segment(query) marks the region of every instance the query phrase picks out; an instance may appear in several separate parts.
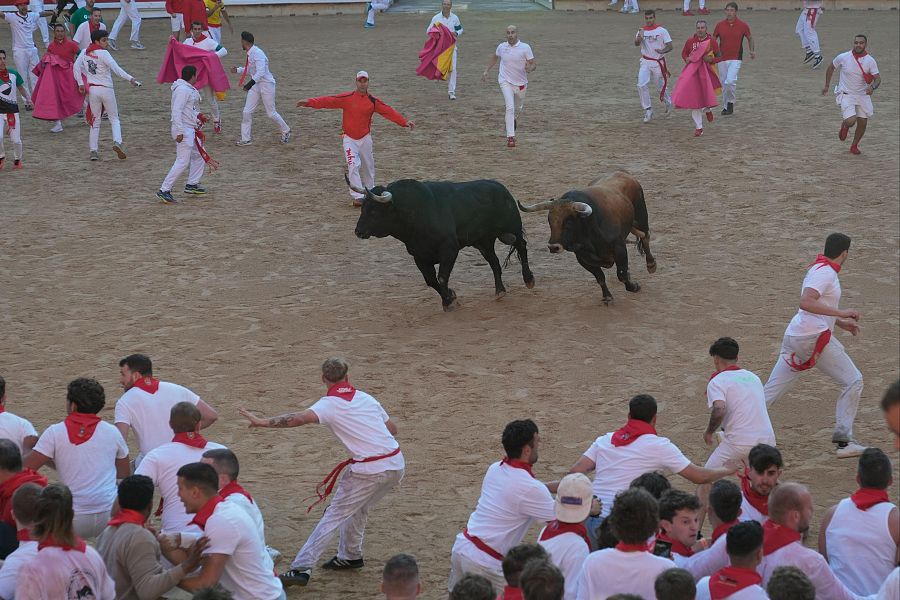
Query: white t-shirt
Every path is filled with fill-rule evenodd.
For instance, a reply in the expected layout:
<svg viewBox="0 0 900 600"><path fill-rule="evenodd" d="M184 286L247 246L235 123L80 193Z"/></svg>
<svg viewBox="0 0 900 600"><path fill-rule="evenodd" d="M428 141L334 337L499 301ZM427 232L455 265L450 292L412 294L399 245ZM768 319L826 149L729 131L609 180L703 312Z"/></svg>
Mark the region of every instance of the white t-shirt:
<svg viewBox="0 0 900 600"><path fill-rule="evenodd" d="M355 460L388 454L400 446L386 426L389 416L377 400L367 393L356 390L352 400L348 401L336 396L323 396L309 408L317 415L320 423L326 426L341 442ZM349 467L351 471L362 474L375 474L390 470L402 470L406 466L402 452L390 457L370 462L353 464Z"/></svg>
<svg viewBox="0 0 900 600"><path fill-rule="evenodd" d="M136 435L139 447L140 455L145 455L155 448L171 441L174 434L169 424L171 408L179 402L189 402L194 405L198 404L200 397L189 389L173 383L161 381L156 392L151 394L137 387L130 388L118 400L115 407L114 423L123 423L130 426Z"/></svg>
<svg viewBox="0 0 900 600"><path fill-rule="evenodd" d="M8 439L12 441L16 444L22 453L23 447L24 438L38 435L32 424L27 420L9 412L2 412L0 415L0 439Z"/></svg>
<svg viewBox="0 0 900 600"><path fill-rule="evenodd" d="M39 550L34 558L21 566L16 584L15 600L74 600L81 598L92 600L115 600L116 596L114 582L108 573L102 558L93 547L87 546L84 552L73 550L67 551L57 547L49 547Z"/></svg>
<svg viewBox="0 0 900 600"><path fill-rule="evenodd" d="M503 556L511 548L520 543L534 520L548 522L555 519L555 501L546 486L523 469L509 466L498 461L489 467L484 478L479 499L467 522L467 529L470 535L477 537ZM477 547L460 532L457 537L452 550L489 569L498 570L502 567L500 562Z"/></svg>
<svg viewBox="0 0 900 600"><path fill-rule="evenodd" d="M185 507L178 495L177 472L184 465L201 461L203 453L209 450L226 448L220 444L209 442L202 448L197 448L178 442L169 442L158 447L148 453L137 468L134 474L149 476L159 489L163 500L162 527L162 533L181 532L193 518L185 512Z"/></svg>
<svg viewBox="0 0 900 600"><path fill-rule="evenodd" d="M265 536L263 515L255 502L251 502L247 497L239 493L232 493L225 498L225 502L231 503L240 508L251 518L258 533L261 541L265 544Z"/></svg>
<svg viewBox="0 0 900 600"><path fill-rule="evenodd" d="M267 56L259 47L254 45L247 53L247 60L248 78L253 80L257 83L264 82L275 83L274 77L269 68L269 62ZM238 67L237 73L243 75L245 67Z"/></svg>
<svg viewBox="0 0 900 600"><path fill-rule="evenodd" d="M847 93L853 95L866 95L866 83L862 72L874 76L879 74L878 66L874 58L868 54L859 59L858 63L851 50L838 55L833 61L834 68L840 69L839 83L835 89L836 93Z"/></svg>
<svg viewBox="0 0 900 600"><path fill-rule="evenodd" d="M689 557L674 553L672 555L672 559L676 567L687 570L697 580L703 577L708 577L723 568L729 565L730 560L727 554L726 541L726 536L722 535L711 547L695 553Z"/></svg>
<svg viewBox="0 0 900 600"><path fill-rule="evenodd" d="M16 583L21 567L29 562L37 555L38 549L38 541L20 541L17 549L7 556L0 567L0 597L4 600L14 600Z"/></svg>
<svg viewBox="0 0 900 600"><path fill-rule="evenodd" d="M725 401L726 410L722 425L727 441L737 446L753 446L759 443L775 445L775 435L767 410L763 386L757 375L745 369L721 371L710 380L707 386L708 407L712 408L714 401Z"/></svg>
<svg viewBox="0 0 900 600"><path fill-rule="evenodd" d="M112 424L100 420L90 440L77 445L70 443L65 422L56 423L48 427L40 437L34 448L35 451L53 460L61 482L70 488L73 498L73 509L76 514L92 514L111 510L117 495L115 459L128 458L128 447L119 431Z"/></svg>
<svg viewBox="0 0 900 600"><path fill-rule="evenodd" d="M527 74L525 68L527 60L535 59L531 47L526 43L519 41L514 47L507 42L500 43L497 48L495 53L499 58L499 70L498 83L506 83L517 86L524 86L528 84Z"/></svg>
<svg viewBox="0 0 900 600"><path fill-rule="evenodd" d="M758 585L751 585L733 594L727 596L727 600L768 600L768 596L763 588ZM708 576L703 578L697 583L695 600L710 600L711 598L709 587L709 583L710 577Z"/></svg>
<svg viewBox="0 0 900 600"><path fill-rule="evenodd" d="M13 50L29 50L37 47L34 44L33 34L37 27L37 23L40 18L38 12L27 12L24 17L16 11L2 13L5 21L10 24L12 35L12 46Z"/></svg>
<svg viewBox="0 0 900 600"><path fill-rule="evenodd" d="M665 56L661 51L667 44L672 43L672 39L670 33L663 27L658 26L652 30L641 29L643 37L640 48L642 56L646 56L650 58L657 59Z"/></svg>
<svg viewBox="0 0 900 600"><path fill-rule="evenodd" d="M541 541L542 530L539 534L537 543L545 549L550 556L551 562L560 570L564 577L565 585L563 600L576 600L577 584L585 561L590 553L590 548L583 538L578 534L569 532Z"/></svg>
<svg viewBox="0 0 900 600"><path fill-rule="evenodd" d="M457 15L451 11L449 17L444 17L442 12L438 12L431 20L426 30L426 33L434 26L439 23L446 27L450 31L454 33L457 37L463 33L463 28Z"/></svg>
<svg viewBox="0 0 900 600"><path fill-rule="evenodd" d="M747 500L746 495L742 494L742 498L741 511L738 519L742 522L753 520L763 524L768 520L768 516L762 513L758 510Z"/></svg>
<svg viewBox="0 0 900 600"><path fill-rule="evenodd" d="M816 600L858 600L836 577L823 556L816 551L805 547L799 542L793 542L765 556L757 570L763 578L763 585L767 585L775 569L780 566L795 566L805 573L812 583L816 590Z"/></svg>
<svg viewBox="0 0 900 600"><path fill-rule="evenodd" d="M841 288L837 273L829 265L814 264L809 269L803 281L801 290L808 288L812 288L820 294L819 301L829 308L838 309L841 296ZM819 334L827 329L833 329L836 317L821 315L808 312L799 308L797 313L790 322L785 333L789 336L811 336Z"/></svg>
<svg viewBox="0 0 900 600"><path fill-rule="evenodd" d="M133 78L119 66L108 50L99 49L93 52L89 57L85 48L76 58L73 68L73 76L78 86L83 84L82 75L86 79L88 84L109 88L113 88L112 72L127 81Z"/></svg>
<svg viewBox="0 0 900 600"><path fill-rule="evenodd" d="M630 444L618 447L613 446L611 442L613 433L609 433L596 439L583 455L595 463L595 475L593 485L593 492L602 502L602 516L608 516L616 494L628 488L632 480L645 473L655 471L679 473L692 463L669 439L650 434L643 435Z"/></svg>
<svg viewBox="0 0 900 600"><path fill-rule="evenodd" d="M657 577L662 572L675 567L671 560L656 556L648 552L625 552L612 548L608 548L591 553L584 563L578 585L577 600L592 600L605 599L612 595L623 593L635 594L646 599L656 599L654 583Z"/></svg>
<svg viewBox="0 0 900 600"><path fill-rule="evenodd" d="M892 511L897 507L889 502L880 503L864 511L859 509L849 497L839 501L826 531L827 550L830 567L837 577L853 592L860 595L871 595L878 591L885 579L896 566L897 546L890 531L889 522Z"/></svg>
<svg viewBox="0 0 900 600"><path fill-rule="evenodd" d="M205 525L204 533L209 539L209 545L203 554L224 554L230 557L225 564L220 583L234 595L235 600L277 600L282 594L282 584L274 572L274 564L256 530L256 526L246 512L234 503L225 501L218 504Z"/></svg>

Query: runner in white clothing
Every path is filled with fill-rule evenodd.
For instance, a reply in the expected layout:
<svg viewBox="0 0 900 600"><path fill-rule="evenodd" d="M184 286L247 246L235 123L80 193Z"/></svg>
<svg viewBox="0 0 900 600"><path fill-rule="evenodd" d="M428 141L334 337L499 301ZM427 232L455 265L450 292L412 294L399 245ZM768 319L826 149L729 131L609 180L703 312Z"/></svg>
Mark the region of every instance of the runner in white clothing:
<svg viewBox="0 0 900 600"><path fill-rule="evenodd" d="M672 102L668 87L668 78L670 74L668 70L665 55L673 50L673 42L671 36L666 29L655 23L655 10L646 10L644 14L644 27L636 33L633 45L641 47L641 56L637 84L641 105L644 112L643 122L648 123L652 118L653 113L649 85L653 81L657 88L660 100L664 105L666 115L670 114L672 109Z"/></svg>
<svg viewBox="0 0 900 600"><path fill-rule="evenodd" d="M81 50L85 50L91 43L91 32L101 29L107 30L106 25L102 18L102 11L98 6L91 9L89 18L77 26L73 35L73 41L76 42Z"/></svg>
<svg viewBox="0 0 900 600"><path fill-rule="evenodd" d="M835 68L841 69L839 83L835 88L836 102L840 106L843 120L839 132L839 140L843 141L847 138L850 128L856 127L850 150L851 154L861 155L858 145L866 131L868 120L875 114L871 96L881 83L881 79L876 61L866 50L867 40L866 35L857 35L854 39L852 50L838 55L827 69L825 83L822 93L823 96L827 94Z"/></svg>
<svg viewBox="0 0 900 600"><path fill-rule="evenodd" d="M183 43L187 45L211 52L215 53L220 59L227 55L228 51L217 41L204 33L202 23L198 21L191 22L191 34ZM221 117L219 105L214 92L211 87L208 90L208 95L211 111L213 117L214 131L217 134L221 133Z"/></svg>
<svg viewBox="0 0 900 600"><path fill-rule="evenodd" d="M707 577L700 579L697 584L696 600L767 600L768 596L761 584L763 579L756 570L763 557L763 527L758 523L753 521L738 524L728 530L726 537L726 547L730 562L728 566Z"/></svg>
<svg viewBox="0 0 900 600"><path fill-rule="evenodd" d="M316 489L318 500L310 508L325 500L336 484L334 497L321 519L291 564L291 569L280 576L286 586L307 584L314 566L331 541L335 531L339 530L338 553L321 567L331 570L359 569L364 566L363 539L369 511L401 481L406 464L396 439L397 427L377 400L367 393L355 389L347 379L349 363L341 358L329 358L323 363L321 380L327 389L327 393L308 409L270 418L259 418L242 408L238 411L249 421L251 427L287 428L317 423L325 425L350 452L351 458L339 464ZM348 471L341 476L341 471L349 465Z"/></svg>
<svg viewBox="0 0 900 600"><path fill-rule="evenodd" d="M232 67L231 72L243 75L239 83L247 93L247 99L242 113L241 136L237 142L237 146L246 146L252 143L251 131L252 125L252 116L261 101L270 119L274 121L281 131L281 143L287 144L291 136L291 129L277 111L275 105L276 82L269 68L269 62L266 55L255 43L255 39L252 33L244 31L241 35L241 46L248 55L244 67Z"/></svg>
<svg viewBox="0 0 900 600"><path fill-rule="evenodd" d="M500 61L498 80L505 103L505 121L507 141L507 147L515 147L516 141L517 118L522 111L528 80L527 75L536 69L535 57L530 46L526 43L519 41L517 27L511 24L506 30L507 41L498 46L481 78L481 82L486 82L489 71Z"/></svg>
<svg viewBox="0 0 900 600"><path fill-rule="evenodd" d="M38 19L37 28L40 31L42 43L46 49L50 42L49 25L47 18L43 15ZM44 13L44 9L45 5L43 0L29 0L28 8L29 12Z"/></svg>
<svg viewBox="0 0 900 600"><path fill-rule="evenodd" d="M185 194L201 195L206 193L206 189L199 184L204 171L205 162L203 156L202 135L199 130L206 118L199 112L200 94L194 86L197 79L196 67L187 64L182 70L181 77L172 84L171 117L171 134L176 144L176 160L156 194L162 203L167 204L177 203L171 192L175 182L185 170L190 169L184 190Z"/></svg>
<svg viewBox="0 0 900 600"><path fill-rule="evenodd" d="M440 24L456 35L457 41L452 56L451 68L448 80L448 94L450 100L456 100L457 66L457 53L459 36L464 32L463 28L457 15L451 11L452 7L452 0L442 0L441 5L441 11L434 15L426 29L426 33L433 27Z"/></svg>
<svg viewBox="0 0 900 600"><path fill-rule="evenodd" d="M119 0L120 6L120 11L113 25L109 38L109 46L113 51L118 50L116 43L118 36L126 21L130 19L131 25L131 31L130 38L131 48L137 50L144 50L145 46L140 41L140 31L142 19L139 12L137 0Z"/></svg>
<svg viewBox="0 0 900 600"><path fill-rule="evenodd" d="M823 0L802 0L802 6L795 29L795 33L799 36L802 48L806 51L804 60L804 64L813 61L813 69L817 68L823 60L816 25L820 22L823 12Z"/></svg>
<svg viewBox="0 0 900 600"><path fill-rule="evenodd" d="M23 458L27 456L37 441L38 435L33 425L27 420L12 413L7 411L8 403L6 392L6 380L0 375L0 439L8 439L17 445Z"/></svg>
<svg viewBox="0 0 900 600"><path fill-rule="evenodd" d="M37 82L37 77L32 71L38 64L40 59L37 48L34 42L33 35L38 26L39 18L54 15L54 11L29 12L29 0L14 0L15 11L2 13L3 19L10 25L12 36L12 50L13 58L16 69L25 81L25 87L30 97Z"/></svg>

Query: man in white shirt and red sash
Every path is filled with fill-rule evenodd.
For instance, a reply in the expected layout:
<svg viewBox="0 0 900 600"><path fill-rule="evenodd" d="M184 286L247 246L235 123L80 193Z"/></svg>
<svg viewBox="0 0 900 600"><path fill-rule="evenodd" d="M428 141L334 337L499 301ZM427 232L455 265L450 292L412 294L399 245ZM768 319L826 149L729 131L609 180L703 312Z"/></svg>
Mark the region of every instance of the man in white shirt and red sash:
<svg viewBox="0 0 900 600"><path fill-rule="evenodd" d="M455 585L465 574L472 573L486 577L492 584L496 594L501 594L506 584L502 569L503 558L507 551L521 542L528 529L535 520L549 522L556 518L555 503L546 485L534 477L532 467L538 461L540 437L537 425L529 419L509 422L504 429L502 442L506 456L489 467L483 480L480 498L463 531L457 535L451 553L451 569L447 589L452 591Z"/></svg>
<svg viewBox="0 0 900 600"><path fill-rule="evenodd" d="M842 233L832 233L826 238L824 250L809 267L804 278L798 311L787 327L782 343L780 354L764 388L767 405L771 405L786 392L803 371L817 367L842 387L836 406L836 423L831 441L837 445L837 458L859 456L865 448L853 439L853 425L863 387L863 377L846 352L844 346L831 334L834 325L855 335L859 333L860 314L857 310L840 309L841 288L838 275L847 258L851 242L850 237Z"/></svg>
<svg viewBox="0 0 900 600"><path fill-rule="evenodd" d="M805 573L816 589L816 600L856 600L857 596L850 592L835 575L822 555L802 544L802 535L808 531L812 519L813 509L813 501L811 495L806 487L797 483L789 482L780 484L772 493L769 502L769 520L763 525L764 535L763 552L765 556L757 569L766 585L778 566L795 566Z"/></svg>
<svg viewBox="0 0 900 600"><path fill-rule="evenodd" d="M743 498L741 506L740 521L754 520L762 524L768 519L769 511L768 503L770 495L777 485L784 469L783 457L776 447L765 444L759 444L750 450L747 467L740 476L741 489Z"/></svg>
<svg viewBox="0 0 900 600"><path fill-rule="evenodd" d="M672 102L668 87L668 79L670 74L667 65L665 55L673 49L672 37L666 29L655 23L655 10L646 10L644 14L645 25L635 36L634 45L640 47L641 51L640 65L637 83L641 105L644 111L643 123L647 123L651 120L653 115L649 84L654 81L658 90L660 102L664 102L666 115L670 113L672 108Z"/></svg>
<svg viewBox="0 0 900 600"><path fill-rule="evenodd" d="M839 140L845 141L851 128L856 127L850 150L851 154L861 154L858 145L866 131L868 119L874 115L874 109L871 98L872 94L882 84L877 64L874 58L867 53L867 36L858 34L854 39L852 50L838 55L827 69L825 83L822 92L823 96L827 94L835 68L841 69L839 82L835 89L836 102L841 108L843 121L839 133Z"/></svg>
<svg viewBox="0 0 900 600"><path fill-rule="evenodd" d="M756 569L763 558L763 526L753 520L735 525L726 533L726 546L730 564L708 577L704 577L697 584L696 600L767 600L768 596L761 585L762 579Z"/></svg>
<svg viewBox="0 0 900 600"><path fill-rule="evenodd" d="M857 481L860 487L855 493L828 510L820 525L818 542L820 553L825 556L836 576L853 592L859 595L874 595L897 564L900 541L900 509L889 500L888 489L893 483L891 461L881 449L867 448L858 460Z"/></svg>
<svg viewBox="0 0 900 600"><path fill-rule="evenodd" d="M317 501L306 510L324 501L336 486L335 494L323 516L291 564L291 569L280 576L285 586L307 585L312 569L330 543L335 531L339 531L338 553L321 567L331 571L363 568L363 538L369 511L401 481L405 468L405 461L395 437L398 429L382 406L374 397L353 387L348 380L349 363L345 359L332 357L322 364L322 383L326 385L327 393L308 409L270 418L258 418L242 408L239 412L250 421L250 427L297 427L318 422L329 428L351 454L351 458L339 464L316 489Z"/></svg>

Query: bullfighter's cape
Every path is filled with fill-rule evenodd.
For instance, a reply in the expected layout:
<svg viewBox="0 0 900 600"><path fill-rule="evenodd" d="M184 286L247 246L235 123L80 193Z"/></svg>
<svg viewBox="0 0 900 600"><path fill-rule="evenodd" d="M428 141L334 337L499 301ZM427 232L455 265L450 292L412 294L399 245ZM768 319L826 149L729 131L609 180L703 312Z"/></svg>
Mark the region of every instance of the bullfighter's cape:
<svg viewBox="0 0 900 600"><path fill-rule="evenodd" d="M219 57L213 52L189 46L179 42L174 38L170 38L169 43L156 80L160 83L172 83L181 78L181 71L184 66L191 65L197 67L197 80L193 87L200 89L210 86L217 96L230 88L230 84Z"/></svg>
<svg viewBox="0 0 900 600"><path fill-rule="evenodd" d="M699 109L716 106L718 102L716 96L721 90L721 85L715 66L702 60L704 56L711 55L710 45L711 35L694 49L688 57L688 61L679 77L672 95L672 99L675 107L681 109Z"/></svg>
<svg viewBox="0 0 900 600"><path fill-rule="evenodd" d="M456 43L456 35L439 22L428 31L428 39L419 54L420 64L416 69L416 74L431 80L447 80L452 67L452 57Z"/></svg>
<svg viewBox="0 0 900 600"><path fill-rule="evenodd" d="M53 121L65 119L76 114L82 109L84 96L78 91L78 86L73 77L73 63L67 61L54 54L47 52L37 66L33 69L33 73L39 77L32 95L33 109L32 116L37 119Z"/></svg>

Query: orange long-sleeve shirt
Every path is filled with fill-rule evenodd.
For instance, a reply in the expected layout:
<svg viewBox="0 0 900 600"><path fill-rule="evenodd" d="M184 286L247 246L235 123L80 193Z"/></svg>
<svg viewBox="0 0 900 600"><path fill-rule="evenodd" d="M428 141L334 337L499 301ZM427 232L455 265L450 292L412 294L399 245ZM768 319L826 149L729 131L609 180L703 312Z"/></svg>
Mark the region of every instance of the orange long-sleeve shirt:
<svg viewBox="0 0 900 600"><path fill-rule="evenodd" d="M332 96L309 98L307 102L309 107L319 109L342 109L342 134L346 135L353 139L360 139L366 136L370 132L373 113L377 113L404 128L409 121L394 109L377 98L369 94L363 95L356 91L352 91Z"/></svg>

